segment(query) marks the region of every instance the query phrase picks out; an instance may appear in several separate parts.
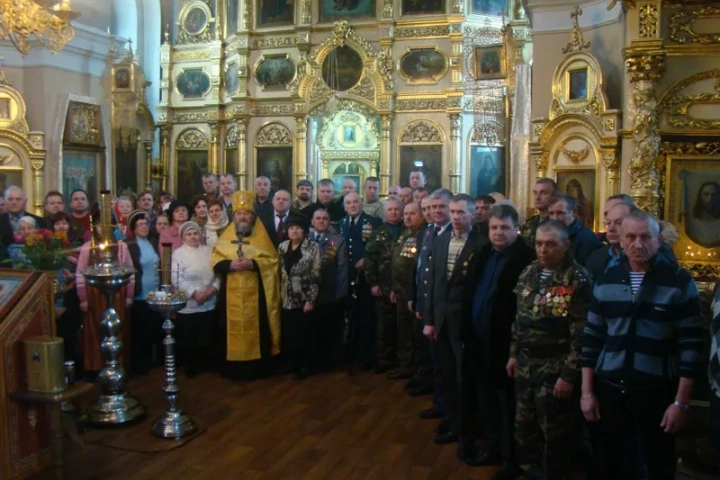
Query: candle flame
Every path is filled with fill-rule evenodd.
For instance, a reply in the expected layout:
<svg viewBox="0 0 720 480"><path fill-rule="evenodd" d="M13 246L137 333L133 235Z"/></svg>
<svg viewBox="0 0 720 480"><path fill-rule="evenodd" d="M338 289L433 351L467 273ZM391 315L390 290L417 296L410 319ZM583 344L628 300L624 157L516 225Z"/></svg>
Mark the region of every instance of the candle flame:
<svg viewBox="0 0 720 480"><path fill-rule="evenodd" d="M105 249L107 245L106 244L104 241L103 243L101 243L99 247L101 251Z"/></svg>

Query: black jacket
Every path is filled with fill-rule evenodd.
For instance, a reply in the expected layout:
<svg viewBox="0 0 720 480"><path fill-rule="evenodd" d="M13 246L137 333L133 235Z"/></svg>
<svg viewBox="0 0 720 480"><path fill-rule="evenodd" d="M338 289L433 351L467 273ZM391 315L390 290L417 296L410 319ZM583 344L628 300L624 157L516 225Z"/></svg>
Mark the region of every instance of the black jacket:
<svg viewBox="0 0 720 480"><path fill-rule="evenodd" d="M497 286L492 297L487 301L491 304L490 313L490 331L489 338L482 339L485 346L483 350L484 355L482 359L476 359L483 362L483 368L491 382L496 383L508 380L505 368L509 357L511 330L517 311L517 302L516 295L513 291L523 270L536 258L535 250L527 245L526 241L519 235L515 242L509 247L506 253L510 257L498 277ZM491 244L487 244L474 256L468 269L468 275L465 283L464 306L462 336L475 335L472 323L473 302L477 285L481 278L493 247Z"/></svg>
<svg viewBox="0 0 720 480"><path fill-rule="evenodd" d="M596 250L603 246L602 242L595 233L585 227L576 219L568 228L569 236L571 243L570 252L574 259L580 264L584 266L589 256Z"/></svg>
<svg viewBox="0 0 720 480"><path fill-rule="evenodd" d="M283 240L288 240L287 227L285 228L283 237L280 240L277 235L277 231L275 225L275 213L274 208L270 208L263 211L259 216L259 218L262 222L266 230L276 249ZM291 218L296 217L300 217L304 218L305 217L290 210L289 209L284 220L286 225Z"/></svg>

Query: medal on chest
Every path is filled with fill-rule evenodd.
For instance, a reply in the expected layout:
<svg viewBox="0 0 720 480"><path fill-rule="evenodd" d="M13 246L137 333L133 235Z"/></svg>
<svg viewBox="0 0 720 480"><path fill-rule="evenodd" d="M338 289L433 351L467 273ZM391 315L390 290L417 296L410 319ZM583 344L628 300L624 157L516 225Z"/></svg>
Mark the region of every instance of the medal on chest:
<svg viewBox="0 0 720 480"><path fill-rule="evenodd" d="M372 232L372 227L369 223L365 222L364 222L362 226L361 233L362 240L365 241L368 239Z"/></svg>
<svg viewBox="0 0 720 480"><path fill-rule="evenodd" d="M407 238L402 247L400 253L401 256L407 258L414 258L417 252L416 243L416 238L412 236Z"/></svg>

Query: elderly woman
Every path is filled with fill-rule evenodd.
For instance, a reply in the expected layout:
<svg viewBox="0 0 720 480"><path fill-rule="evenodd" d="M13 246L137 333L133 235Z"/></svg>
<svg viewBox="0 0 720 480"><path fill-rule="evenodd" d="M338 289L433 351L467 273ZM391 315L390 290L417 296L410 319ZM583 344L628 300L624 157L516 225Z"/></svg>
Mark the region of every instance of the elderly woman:
<svg viewBox="0 0 720 480"><path fill-rule="evenodd" d="M194 200L192 205L193 209L193 215L191 220L199 225L203 231L203 238L204 236L204 229L208 220L208 200L203 196L197 196Z"/></svg>
<svg viewBox="0 0 720 480"><path fill-rule="evenodd" d="M8 246L7 249L8 254L11 264L14 268L32 268L22 250L27 236L37 232L38 228L37 220L31 216L23 216L18 221L17 233L14 238L16 243Z"/></svg>
<svg viewBox="0 0 720 480"><path fill-rule="evenodd" d="M282 305L281 326L283 350L289 361L289 366L295 379L304 379L310 375L314 359L314 352L317 342L317 320L312 312L319 292L321 258L319 245L307 239L308 225L304 217L291 217L286 224L289 239L279 245L281 276L281 301Z"/></svg>
<svg viewBox="0 0 720 480"><path fill-rule="evenodd" d="M212 248L229 223L227 213L222 200L212 200L208 206L208 220L205 226L205 239L206 245Z"/></svg>
<svg viewBox="0 0 720 480"><path fill-rule="evenodd" d="M160 246L167 243L171 243L173 251L182 246L183 242L179 232L180 227L189 220L189 213L191 209L188 205L174 200L169 206L167 214L171 224L167 229L163 230L160 234Z"/></svg>
<svg viewBox="0 0 720 480"><path fill-rule="evenodd" d="M184 244L172 253L172 280L173 286L184 292L188 299L187 307L177 313L175 335L177 339L180 362L183 366L186 376L192 378L209 367L207 363L216 333L217 319L215 308L216 295L220 285L210 265L210 248L201 243L202 235L201 226L191 221L183 224L179 231Z"/></svg>
<svg viewBox="0 0 720 480"><path fill-rule="evenodd" d="M94 243L90 240L81 246L77 265L76 280L77 295L80 301L80 309L83 313L83 367L87 375L91 380L104 363L100 350L100 342L104 335L100 328L99 319L102 314L108 307L104 296L95 288L87 285L83 273L87 267L99 263L102 259L102 252L109 247L113 258L117 263L132 267L133 263L127 245L121 241L108 245L102 243L101 228L97 223L99 219L93 219L94 227L93 237ZM133 274L128 284L121 292L114 297L114 308L121 320L122 332L122 340L125 345L130 345L130 330L128 310L132 307L135 288L135 279Z"/></svg>
<svg viewBox="0 0 720 480"><path fill-rule="evenodd" d="M127 242L129 252L136 272L135 279L134 299L131 311L132 362L132 369L135 373L143 375L147 373L152 364L153 347L162 345L163 334L162 327L163 319L161 315L150 308L147 303L147 294L157 289L157 271L160 259L157 252L158 242L157 236L150 228L150 217L145 211L137 210L129 215L128 222L128 229L132 234Z"/></svg>

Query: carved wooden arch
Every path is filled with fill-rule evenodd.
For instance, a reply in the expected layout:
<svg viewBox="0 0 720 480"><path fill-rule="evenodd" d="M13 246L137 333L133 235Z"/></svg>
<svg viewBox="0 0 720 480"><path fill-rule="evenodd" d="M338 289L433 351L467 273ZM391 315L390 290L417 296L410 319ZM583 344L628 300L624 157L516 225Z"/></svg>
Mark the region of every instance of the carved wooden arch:
<svg viewBox="0 0 720 480"><path fill-rule="evenodd" d="M46 151L43 147L43 133L33 133L27 135L5 128L0 128L0 173L7 172L18 172L22 180L22 186L26 193L29 204L37 215L42 215L43 211L42 202L45 193L44 176L44 171ZM6 155L10 151L10 156ZM6 187L11 185L7 183Z"/></svg>
<svg viewBox="0 0 720 480"><path fill-rule="evenodd" d="M236 149L238 146L238 128L237 124L232 124L234 125L229 126L226 131L224 145L225 149Z"/></svg>
<svg viewBox="0 0 720 480"><path fill-rule="evenodd" d="M289 85L290 93L305 100L306 111L310 112L325 104L334 92L324 82L321 73L321 67L325 59L335 47L348 46L354 49L361 57L364 67L361 77L357 85L339 95L343 98L348 98L372 107L376 110L380 110L380 103L393 95L393 83L391 65L391 59L383 52L378 52L344 20L335 22L331 34L307 54L301 55L297 76Z"/></svg>
<svg viewBox="0 0 720 480"><path fill-rule="evenodd" d="M445 135L442 129L438 123L428 118L411 119L403 124L399 130L397 143L401 144L445 144Z"/></svg>
<svg viewBox="0 0 720 480"><path fill-rule="evenodd" d="M209 143L208 137L199 129L191 127L184 130L179 134L175 143L175 150L207 150Z"/></svg>
<svg viewBox="0 0 720 480"><path fill-rule="evenodd" d="M254 147L283 146L293 146L293 135L290 129L286 125L281 122L270 122L259 129L255 136L254 143Z"/></svg>
<svg viewBox="0 0 720 480"><path fill-rule="evenodd" d="M696 118L691 115L693 107L705 105L720 106L720 69L713 69L696 73L682 79L671 86L661 97L658 103L661 128L667 128L685 131L690 130L720 130L720 114L710 118ZM709 80L716 80L713 91L689 92L683 95L683 91L695 84Z"/></svg>
<svg viewBox="0 0 720 480"><path fill-rule="evenodd" d="M154 117L147 104L142 102L138 104L137 113L145 120L148 130L150 137L146 140L153 140L154 132L157 127L155 122Z"/></svg>

